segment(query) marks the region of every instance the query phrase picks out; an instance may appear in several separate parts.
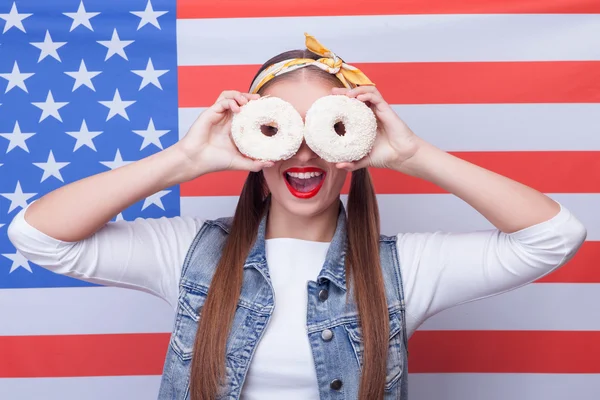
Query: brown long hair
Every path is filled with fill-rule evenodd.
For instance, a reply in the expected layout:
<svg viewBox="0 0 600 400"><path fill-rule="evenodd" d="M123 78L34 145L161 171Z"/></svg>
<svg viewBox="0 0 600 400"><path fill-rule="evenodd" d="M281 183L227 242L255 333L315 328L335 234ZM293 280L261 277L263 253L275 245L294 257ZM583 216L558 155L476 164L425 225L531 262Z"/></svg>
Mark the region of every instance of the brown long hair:
<svg viewBox="0 0 600 400"><path fill-rule="evenodd" d="M254 242L260 221L267 211L267 189L262 172L250 172L243 187L235 212L229 235L224 246L221 258L214 274L202 312L195 340L190 379L190 394L192 400L214 400L219 393L219 385L225 375L226 345L242 287L243 267L250 249ZM379 256L379 237L380 229L379 212L374 189L369 172L365 168L352 173L347 209L347 227L348 249L346 260L346 270L348 286L352 284L357 305L364 343L362 374L360 384L359 400L375 400L383 397L386 373L389 333L389 319ZM277 77L270 81L261 90L278 80L291 78L300 73L327 80L336 86L341 84L334 76L315 67L306 67ZM289 58L319 58L307 50L293 50L278 55L267 61L259 70L256 75L270 64Z"/></svg>

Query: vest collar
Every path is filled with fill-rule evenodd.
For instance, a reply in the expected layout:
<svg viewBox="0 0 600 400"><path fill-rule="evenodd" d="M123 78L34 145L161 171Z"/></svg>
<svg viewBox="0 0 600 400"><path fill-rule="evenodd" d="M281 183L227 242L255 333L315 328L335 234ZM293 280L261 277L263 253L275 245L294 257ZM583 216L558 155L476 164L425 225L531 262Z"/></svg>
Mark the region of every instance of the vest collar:
<svg viewBox="0 0 600 400"><path fill-rule="evenodd" d="M327 252L324 264L317 278L317 283L321 284L328 280L333 283L342 290L346 291L346 276L345 261L347 246L346 217L346 212L342 202L340 200L336 229ZM265 213L260 222L256 238L247 258L244 268L254 267L270 282L270 277L266 260L265 240L266 226L268 213Z"/></svg>

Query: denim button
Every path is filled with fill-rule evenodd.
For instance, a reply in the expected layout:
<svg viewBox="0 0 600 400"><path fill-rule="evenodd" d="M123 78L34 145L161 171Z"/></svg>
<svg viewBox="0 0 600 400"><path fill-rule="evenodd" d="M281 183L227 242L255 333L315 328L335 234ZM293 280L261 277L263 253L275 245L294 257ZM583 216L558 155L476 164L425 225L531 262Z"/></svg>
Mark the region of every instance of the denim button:
<svg viewBox="0 0 600 400"><path fill-rule="evenodd" d="M330 388L334 390L339 390L342 386L342 381L338 379L334 379L330 384Z"/></svg>
<svg viewBox="0 0 600 400"><path fill-rule="evenodd" d="M323 301L327 300L328 296L328 291L325 289L321 289L319 293L319 298L322 302Z"/></svg>
<svg viewBox="0 0 600 400"><path fill-rule="evenodd" d="M331 340L333 336L333 332L329 329L324 329L321 334L321 338L325 341L329 341Z"/></svg>

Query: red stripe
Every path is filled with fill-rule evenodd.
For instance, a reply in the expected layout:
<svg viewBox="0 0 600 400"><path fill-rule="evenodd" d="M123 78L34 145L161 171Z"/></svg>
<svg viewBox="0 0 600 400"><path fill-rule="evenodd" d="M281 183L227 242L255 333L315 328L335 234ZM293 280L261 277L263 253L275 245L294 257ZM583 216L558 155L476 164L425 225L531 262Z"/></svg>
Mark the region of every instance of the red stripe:
<svg viewBox="0 0 600 400"><path fill-rule="evenodd" d="M409 344L410 359L409 366L410 373L600 373L600 364L597 359L600 349L600 332L596 331L418 331L412 337Z"/></svg>
<svg viewBox="0 0 600 400"><path fill-rule="evenodd" d="M364 71L377 86L388 103L393 104L454 104L477 103L559 103L600 102L600 61L562 61L560 62L446 62L414 63L376 63L352 64ZM223 90L232 90L247 91L259 65L220 65L218 66L178 66L179 107L203 107L211 105Z"/></svg>
<svg viewBox="0 0 600 400"><path fill-rule="evenodd" d="M509 373L600 373L600 365L597 361L597 356L600 352L600 332L594 331L417 331L409 341L410 360L409 367L411 373ZM161 375L169 338L167 333L150 334L75 335L61 336L24 336L0 337L0 353L2 357L0 364L0 378L106 376L143 375Z"/></svg>
<svg viewBox="0 0 600 400"><path fill-rule="evenodd" d="M342 3L319 0L287 1L259 0L250 1L242 0L199 1L195 0L177 0L177 18L237 18L260 17L287 17L310 16L419 14L494 14L498 13L519 14L534 13L538 14L559 13L600 13L600 3L596 0L441 0L346 0Z"/></svg>
<svg viewBox="0 0 600 400"><path fill-rule="evenodd" d="M41 377L119 376L128 375L160 375L169 339L169 334L130 334L84 335L28 336L10 336L0 337L0 378Z"/></svg>
<svg viewBox="0 0 600 400"><path fill-rule="evenodd" d="M458 157L523 183L545 193L600 193L600 152L541 152L476 152L452 153ZM239 196L247 173L239 171L228 171L205 175L181 185L181 196ZM375 189L378 194L429 194L446 193L445 191L427 181L408 176L391 170L373 169L372 173ZM349 187L349 177L341 193L347 194Z"/></svg>
<svg viewBox="0 0 600 400"><path fill-rule="evenodd" d="M556 271L537 281L537 283L600 283L600 268L596 267L600 258L600 241L585 241L581 248L572 259L565 265Z"/></svg>

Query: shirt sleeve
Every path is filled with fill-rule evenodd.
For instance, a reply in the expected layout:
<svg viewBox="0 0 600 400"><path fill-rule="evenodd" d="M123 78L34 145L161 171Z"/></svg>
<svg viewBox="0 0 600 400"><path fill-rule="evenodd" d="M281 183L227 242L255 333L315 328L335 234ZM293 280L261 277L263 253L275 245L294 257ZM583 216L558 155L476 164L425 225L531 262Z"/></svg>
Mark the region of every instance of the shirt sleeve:
<svg viewBox="0 0 600 400"><path fill-rule="evenodd" d="M490 230L462 233L433 232L429 233L402 233L397 236L398 249L406 301L407 328L409 336L428 318L450 307L496 295L512 290L532 282L554 271L571 259L586 239L587 232L581 222L567 209L561 205L559 213L548 221L509 234L496 230Z"/></svg>
<svg viewBox="0 0 600 400"><path fill-rule="evenodd" d="M179 280L183 263L190 245L204 221L190 217L178 217L150 219L137 218L133 221L122 220L108 223L93 235L81 241L75 242L60 241L47 235L30 225L24 218L26 207L15 216L8 229L9 239L20 253L32 262L55 273L98 284L140 290L162 298L174 308L177 301Z"/></svg>

